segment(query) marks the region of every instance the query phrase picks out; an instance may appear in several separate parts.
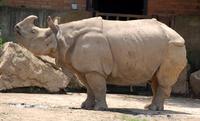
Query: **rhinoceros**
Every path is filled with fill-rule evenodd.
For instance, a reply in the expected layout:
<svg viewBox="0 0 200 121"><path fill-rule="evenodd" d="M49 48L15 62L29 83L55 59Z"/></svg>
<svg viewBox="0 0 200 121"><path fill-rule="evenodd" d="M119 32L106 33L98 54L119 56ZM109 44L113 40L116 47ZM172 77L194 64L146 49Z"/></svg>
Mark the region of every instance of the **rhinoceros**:
<svg viewBox="0 0 200 121"><path fill-rule="evenodd" d="M47 55L56 58L56 63L64 70L69 70L77 76L87 89L87 99L82 103L81 107L85 109L103 110L107 109L106 96L106 84L123 85L131 85L149 82L151 82L153 96L151 104L147 105L146 108L150 110L164 110L164 100L170 96L172 86L176 82L179 75L186 65L187 61L186 56L186 52L184 39L175 31L164 24L154 19L147 19L124 21L119 21L105 20L100 17L95 17L57 25L57 21L53 22L51 18L48 19L49 27L47 28L40 28L34 25L34 21L39 17L32 15L26 18L17 24L16 24L15 29L19 37L18 42L36 55Z"/></svg>

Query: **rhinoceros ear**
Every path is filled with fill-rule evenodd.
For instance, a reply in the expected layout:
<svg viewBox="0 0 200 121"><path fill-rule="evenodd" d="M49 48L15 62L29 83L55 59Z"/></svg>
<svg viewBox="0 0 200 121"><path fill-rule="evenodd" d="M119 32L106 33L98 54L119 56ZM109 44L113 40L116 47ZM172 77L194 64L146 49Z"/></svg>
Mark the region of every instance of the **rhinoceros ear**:
<svg viewBox="0 0 200 121"><path fill-rule="evenodd" d="M38 17L34 15L31 15L24 19L24 22L33 24L36 19L38 19Z"/></svg>
<svg viewBox="0 0 200 121"><path fill-rule="evenodd" d="M60 17L55 17L53 20L54 24L57 25L60 23Z"/></svg>
<svg viewBox="0 0 200 121"><path fill-rule="evenodd" d="M53 21L51 17L49 15L47 21L48 25L55 35L57 35L59 29L58 25L58 21L54 22Z"/></svg>

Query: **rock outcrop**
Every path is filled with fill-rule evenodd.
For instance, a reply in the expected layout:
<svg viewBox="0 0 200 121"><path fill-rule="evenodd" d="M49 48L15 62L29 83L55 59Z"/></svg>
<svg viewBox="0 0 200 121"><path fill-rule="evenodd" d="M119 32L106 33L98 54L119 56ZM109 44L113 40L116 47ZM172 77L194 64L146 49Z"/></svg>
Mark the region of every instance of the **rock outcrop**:
<svg viewBox="0 0 200 121"><path fill-rule="evenodd" d="M191 74L190 79L190 85L193 93L195 97L199 97L200 99L200 70L197 71Z"/></svg>
<svg viewBox="0 0 200 121"><path fill-rule="evenodd" d="M45 88L51 92L56 92L63 88L65 88L68 84L70 79L58 68L56 68L50 64L48 64L40 59L36 57L30 52L26 49L22 47L17 44L10 42L4 44L4 46L0 52L0 90L9 89L17 87L23 87L34 86L41 87Z"/></svg>
<svg viewBox="0 0 200 121"><path fill-rule="evenodd" d="M188 75L188 73L190 69L190 66L189 63L181 73L179 76L178 80L174 85L172 89L172 93L174 94L183 95L187 95L189 92L189 86L188 81L189 83L188 78L189 80Z"/></svg>

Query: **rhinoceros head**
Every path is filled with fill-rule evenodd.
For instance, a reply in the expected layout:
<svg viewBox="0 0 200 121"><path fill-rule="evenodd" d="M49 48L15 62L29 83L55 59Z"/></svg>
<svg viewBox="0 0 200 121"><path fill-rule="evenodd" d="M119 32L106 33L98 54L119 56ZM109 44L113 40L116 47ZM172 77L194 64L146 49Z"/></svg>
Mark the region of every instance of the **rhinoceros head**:
<svg viewBox="0 0 200 121"><path fill-rule="evenodd" d="M49 28L40 28L34 25L34 22L37 18L37 16L32 15L30 16L29 16L20 22L16 24L15 28L17 35L17 43L18 43L28 49L36 55L46 55L53 56L56 50L57 44L55 38L56 37L52 34L52 30Z"/></svg>

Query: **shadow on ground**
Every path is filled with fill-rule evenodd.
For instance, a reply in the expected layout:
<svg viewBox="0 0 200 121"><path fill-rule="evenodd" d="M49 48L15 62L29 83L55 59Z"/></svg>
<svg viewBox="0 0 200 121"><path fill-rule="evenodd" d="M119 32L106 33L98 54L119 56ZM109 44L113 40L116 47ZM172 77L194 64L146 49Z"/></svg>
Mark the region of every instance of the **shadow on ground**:
<svg viewBox="0 0 200 121"><path fill-rule="evenodd" d="M129 108L110 108L106 110L103 111L108 112L112 112L125 114L138 115L163 115L178 114L185 114L190 115L190 113L181 112L168 110L160 111L153 111L141 109ZM82 108L77 108L71 107L70 109L76 110L80 110Z"/></svg>
<svg viewBox="0 0 200 121"><path fill-rule="evenodd" d="M142 115L162 115L177 114L185 114L189 115L189 113L174 111L169 110L159 111L152 111L140 109L128 108L110 108L106 111L115 112L127 114L138 115L144 114Z"/></svg>

